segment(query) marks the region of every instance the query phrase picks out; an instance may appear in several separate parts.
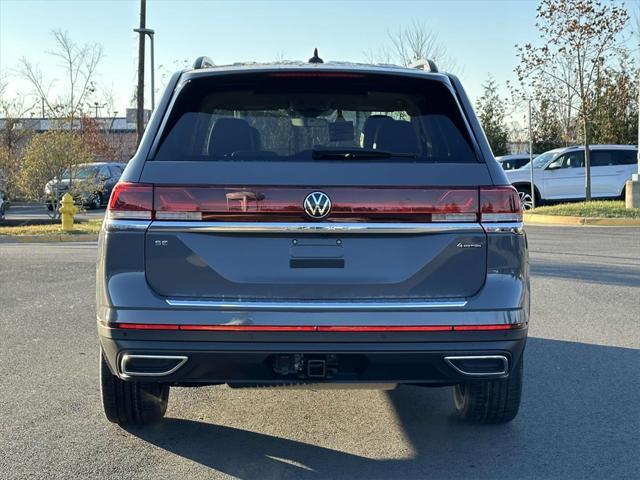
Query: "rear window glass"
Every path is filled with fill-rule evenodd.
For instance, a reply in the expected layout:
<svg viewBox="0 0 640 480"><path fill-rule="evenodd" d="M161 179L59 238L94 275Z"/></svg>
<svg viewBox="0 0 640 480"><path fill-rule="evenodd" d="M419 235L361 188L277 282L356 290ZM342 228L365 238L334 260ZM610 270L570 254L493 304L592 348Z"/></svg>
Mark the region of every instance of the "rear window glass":
<svg viewBox="0 0 640 480"><path fill-rule="evenodd" d="M477 162L468 131L456 101L447 87L436 81L402 76L329 73L325 74L278 72L269 74L252 74L213 76L191 79L181 90L171 111L155 154L155 160L251 161L314 161L333 160L427 162Z"/></svg>
<svg viewBox="0 0 640 480"><path fill-rule="evenodd" d="M613 160L612 165L628 165L637 163L637 150L628 149L630 150L619 150L611 151L611 156L612 154Z"/></svg>

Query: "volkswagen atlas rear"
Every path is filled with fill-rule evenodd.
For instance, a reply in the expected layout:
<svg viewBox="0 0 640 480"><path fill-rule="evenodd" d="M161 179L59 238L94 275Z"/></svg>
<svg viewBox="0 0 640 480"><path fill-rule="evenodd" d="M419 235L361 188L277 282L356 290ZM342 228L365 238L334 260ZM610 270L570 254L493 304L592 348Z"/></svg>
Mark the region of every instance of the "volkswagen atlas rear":
<svg viewBox="0 0 640 480"><path fill-rule="evenodd" d="M384 66L313 63L212 67L200 61L195 68L175 74L151 119L138 150L113 191L100 237L97 273L97 310L102 400L107 419L120 424L153 422L164 416L171 386L285 387L322 384L383 386L402 384L430 387L452 386L455 410L466 420L488 423L511 421L519 409L529 309L528 257L519 198L494 158L458 78L431 70Z"/></svg>

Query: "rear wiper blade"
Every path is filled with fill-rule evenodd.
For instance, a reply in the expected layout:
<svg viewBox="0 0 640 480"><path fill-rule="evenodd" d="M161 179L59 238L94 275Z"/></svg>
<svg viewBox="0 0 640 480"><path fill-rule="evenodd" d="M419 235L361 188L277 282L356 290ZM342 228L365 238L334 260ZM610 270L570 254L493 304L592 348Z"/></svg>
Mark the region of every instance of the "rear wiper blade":
<svg viewBox="0 0 640 480"><path fill-rule="evenodd" d="M314 148L312 151L312 159L336 159L340 160L361 159L371 159L380 158L382 159L394 157L411 158L416 158L416 154L396 152L390 152L381 150L373 149L345 148Z"/></svg>

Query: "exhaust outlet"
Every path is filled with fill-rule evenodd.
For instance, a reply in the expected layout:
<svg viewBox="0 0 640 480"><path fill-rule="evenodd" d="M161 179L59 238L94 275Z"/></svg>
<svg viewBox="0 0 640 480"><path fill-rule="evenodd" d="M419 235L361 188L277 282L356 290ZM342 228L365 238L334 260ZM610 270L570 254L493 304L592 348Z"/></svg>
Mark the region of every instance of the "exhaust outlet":
<svg viewBox="0 0 640 480"><path fill-rule="evenodd" d="M444 357L445 362L451 366L455 370L461 374L469 376L496 376L507 375L509 368L509 362L507 357L503 355L485 355L481 356L450 356Z"/></svg>
<svg viewBox="0 0 640 480"><path fill-rule="evenodd" d="M137 354L126 354L121 357L119 365L122 376L126 378L135 377L152 377L167 376L175 372L187 362L188 357L184 356L151 355Z"/></svg>

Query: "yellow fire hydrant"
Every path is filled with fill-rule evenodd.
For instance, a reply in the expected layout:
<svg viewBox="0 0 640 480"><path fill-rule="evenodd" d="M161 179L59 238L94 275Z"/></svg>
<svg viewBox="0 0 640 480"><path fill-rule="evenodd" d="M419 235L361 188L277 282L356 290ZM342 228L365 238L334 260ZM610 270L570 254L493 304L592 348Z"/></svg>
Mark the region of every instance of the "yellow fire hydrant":
<svg viewBox="0 0 640 480"><path fill-rule="evenodd" d="M73 230L74 216L78 210L74 203L73 198L68 192L62 197L61 204L59 211L61 213L62 221L62 229L65 231L69 231Z"/></svg>

